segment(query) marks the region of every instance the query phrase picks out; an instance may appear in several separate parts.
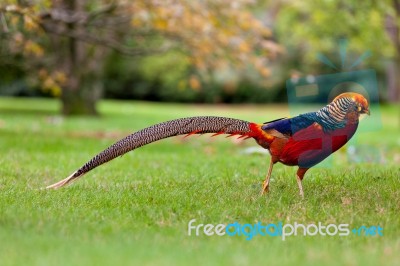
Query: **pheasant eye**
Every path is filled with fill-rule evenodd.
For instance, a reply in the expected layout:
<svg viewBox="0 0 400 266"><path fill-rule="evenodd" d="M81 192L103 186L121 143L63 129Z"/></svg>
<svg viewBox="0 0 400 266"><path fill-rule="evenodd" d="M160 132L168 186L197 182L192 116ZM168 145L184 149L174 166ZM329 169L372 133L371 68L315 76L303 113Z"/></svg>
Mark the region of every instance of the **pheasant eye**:
<svg viewBox="0 0 400 266"><path fill-rule="evenodd" d="M357 109L358 111L359 113L362 109L361 105L360 107L359 105Z"/></svg>

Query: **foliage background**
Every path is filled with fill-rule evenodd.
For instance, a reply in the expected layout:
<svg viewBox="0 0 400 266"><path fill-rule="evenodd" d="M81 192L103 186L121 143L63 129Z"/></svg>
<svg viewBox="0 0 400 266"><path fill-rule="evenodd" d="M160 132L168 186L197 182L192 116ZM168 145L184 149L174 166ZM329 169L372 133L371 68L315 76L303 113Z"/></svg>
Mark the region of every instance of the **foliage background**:
<svg viewBox="0 0 400 266"><path fill-rule="evenodd" d="M330 68L317 60L318 54L324 54L337 65L341 66L338 43L342 39L348 40L347 67L366 51L372 54L359 65L359 69L373 68L377 71L382 101L399 101L399 25L397 1L330 1L313 0L305 1L224 1L188 1L184 0L156 1L89 1L62 0L54 1L42 0L22 2L7 0L1 6L0 68L2 75L0 81L0 95L60 97L65 106L83 99L81 105L94 105L86 111L77 109L76 113L96 113L95 104L99 98L136 99L155 101L213 103L236 103L245 102L262 103L286 100L285 81L291 77L323 74L348 70ZM72 100L68 102L68 91L78 91L83 93L72 93ZM73 108L63 108L65 114L74 114Z"/></svg>

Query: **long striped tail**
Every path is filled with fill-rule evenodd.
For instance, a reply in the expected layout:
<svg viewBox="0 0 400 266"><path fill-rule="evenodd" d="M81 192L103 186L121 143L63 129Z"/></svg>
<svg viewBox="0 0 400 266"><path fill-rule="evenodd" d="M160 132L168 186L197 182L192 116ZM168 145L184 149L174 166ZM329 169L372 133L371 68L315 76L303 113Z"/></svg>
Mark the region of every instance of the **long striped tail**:
<svg viewBox="0 0 400 266"><path fill-rule="evenodd" d="M157 124L138 131L120 140L98 154L76 171L65 179L58 182L47 187L47 189L56 189L66 185L72 181L82 176L97 167L115 158L135 149L153 142L166 138L179 135L185 135L209 133L221 134L240 135L246 137L255 137L253 128L255 124L245 121L231 118L207 116L200 116L198 117L192 117L173 120Z"/></svg>

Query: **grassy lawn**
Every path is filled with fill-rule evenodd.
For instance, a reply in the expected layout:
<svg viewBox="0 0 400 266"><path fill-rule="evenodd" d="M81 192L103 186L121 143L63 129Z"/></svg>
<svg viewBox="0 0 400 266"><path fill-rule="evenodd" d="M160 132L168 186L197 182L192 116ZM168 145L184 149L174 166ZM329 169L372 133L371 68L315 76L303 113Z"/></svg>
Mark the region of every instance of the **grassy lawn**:
<svg viewBox="0 0 400 266"><path fill-rule="evenodd" d="M59 103L53 100L41 100L0 98L0 265L188 265L244 265L248 264L287 265L399 265L400 259L400 143L398 106L382 106L382 126L380 130L359 132L356 139L345 148L337 152L326 167L317 167L309 171L303 183L306 199L299 198L295 175L295 168L278 165L274 169L270 193L262 198L259 194L269 160L269 155L243 152L256 145L252 139L241 143L223 137L213 138L195 136L188 138L176 137L143 147L96 169L69 187L53 191L39 189L67 176L100 151L131 132L156 123L175 118L198 115L211 115L226 116L261 122L289 115L287 107L280 105L250 106L213 106L105 101L100 104L101 118L63 118L58 115ZM248 241L242 236L188 236L188 222L193 219L198 223L226 224L231 223L297 223L349 224L351 228L363 226L383 226L383 236L291 236L284 241L279 237L257 236Z"/></svg>

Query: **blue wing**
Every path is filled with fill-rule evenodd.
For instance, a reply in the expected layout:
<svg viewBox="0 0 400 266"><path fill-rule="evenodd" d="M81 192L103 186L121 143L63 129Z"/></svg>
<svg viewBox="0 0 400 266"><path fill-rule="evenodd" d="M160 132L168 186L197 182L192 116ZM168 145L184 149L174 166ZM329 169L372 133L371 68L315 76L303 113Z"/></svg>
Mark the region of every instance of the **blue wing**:
<svg viewBox="0 0 400 266"><path fill-rule="evenodd" d="M284 118L267 122L261 127L264 131L268 131L275 130L284 135L290 136L302 129L304 129L316 122L317 122L315 111L310 113L302 114L298 116L291 118Z"/></svg>

